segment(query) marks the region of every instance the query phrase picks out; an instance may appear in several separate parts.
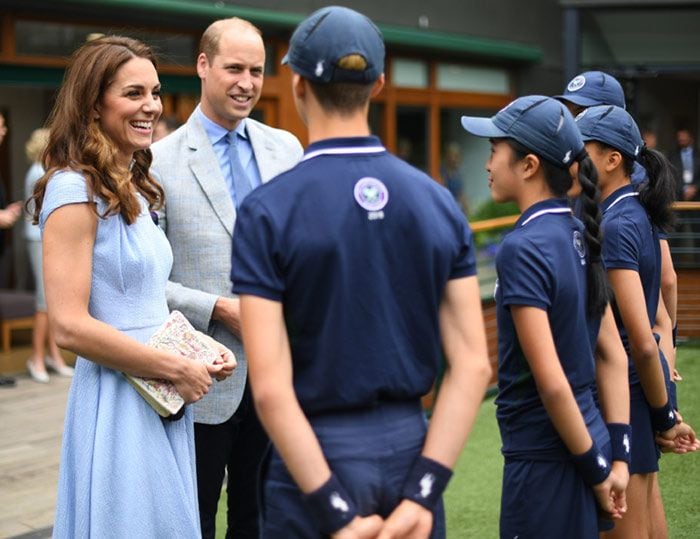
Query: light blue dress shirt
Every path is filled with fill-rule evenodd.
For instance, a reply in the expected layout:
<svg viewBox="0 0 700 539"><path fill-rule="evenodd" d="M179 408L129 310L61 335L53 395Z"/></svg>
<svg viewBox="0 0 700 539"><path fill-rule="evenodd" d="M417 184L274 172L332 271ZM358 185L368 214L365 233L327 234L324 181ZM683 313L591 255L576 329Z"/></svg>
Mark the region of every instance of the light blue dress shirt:
<svg viewBox="0 0 700 539"><path fill-rule="evenodd" d="M229 158L227 136L228 130L208 118L201 110L200 105L198 105L195 112L211 143L217 158L228 189L235 206L236 196ZM238 151L241 162L247 174L252 189L258 187L262 182L251 143L246 131L246 122L244 118L235 129L238 136Z"/></svg>

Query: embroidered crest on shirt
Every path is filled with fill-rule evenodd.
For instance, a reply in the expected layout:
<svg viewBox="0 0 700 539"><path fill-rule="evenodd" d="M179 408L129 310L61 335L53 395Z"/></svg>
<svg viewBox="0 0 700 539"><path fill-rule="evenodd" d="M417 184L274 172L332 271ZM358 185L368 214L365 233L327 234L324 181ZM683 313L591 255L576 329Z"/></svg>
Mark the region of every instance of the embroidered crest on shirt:
<svg viewBox="0 0 700 539"><path fill-rule="evenodd" d="M573 245L576 251L580 258L581 265L585 265L586 261L585 262L586 251L583 236L578 230L573 233Z"/></svg>
<svg viewBox="0 0 700 539"><path fill-rule="evenodd" d="M344 513L347 513L349 509L349 505L341 496L338 492L334 491L330 496L329 500L332 507Z"/></svg>
<svg viewBox="0 0 700 539"><path fill-rule="evenodd" d="M368 211L368 220L384 219L384 214L383 210L387 203L389 196L388 189L379 179L371 177L363 177L356 182L354 189L354 196L357 203L364 209Z"/></svg>

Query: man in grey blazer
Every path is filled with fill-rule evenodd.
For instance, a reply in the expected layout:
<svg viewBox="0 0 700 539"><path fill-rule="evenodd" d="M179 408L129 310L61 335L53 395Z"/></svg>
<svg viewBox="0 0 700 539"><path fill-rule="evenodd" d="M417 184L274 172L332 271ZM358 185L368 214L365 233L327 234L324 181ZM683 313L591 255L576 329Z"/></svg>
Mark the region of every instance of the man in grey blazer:
<svg viewBox="0 0 700 539"><path fill-rule="evenodd" d="M249 190L292 167L302 156L302 148L298 140L288 132L268 127L247 117L259 99L262 87L265 52L260 31L247 21L235 18L215 22L203 34L196 66L201 83L201 101L184 126L154 145L152 172L161 183L166 193L165 205L159 214L159 223L172 245L174 261L166 293L170 309L180 310L193 324L233 350L238 360L236 371L225 381L213 385L207 395L195 405L195 433L200 517L203 538L214 537L216 512L225 468L228 472L228 528L226 537L258 537L257 493L257 470L268 442L256 416L246 381L247 367L240 338L238 298L232 296L230 278L233 232L237 207Z"/></svg>

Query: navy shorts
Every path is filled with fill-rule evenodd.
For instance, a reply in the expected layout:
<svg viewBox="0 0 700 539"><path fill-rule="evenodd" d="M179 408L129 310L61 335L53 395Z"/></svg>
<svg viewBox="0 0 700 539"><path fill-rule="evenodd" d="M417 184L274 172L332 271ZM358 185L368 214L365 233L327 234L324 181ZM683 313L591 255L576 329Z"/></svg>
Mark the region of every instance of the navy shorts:
<svg viewBox="0 0 700 539"><path fill-rule="evenodd" d="M372 410L328 415L309 419L331 468L357 505L360 515L378 514L385 519L401 501L400 495L407 474L414 460L421 452L424 442L427 424L419 402L407 404L385 404ZM301 494L277 452L273 450L264 478L262 508L262 538L270 539L316 538L321 536L306 506ZM444 509L441 501L434 512L432 539L441 539L445 537Z"/></svg>
<svg viewBox="0 0 700 539"><path fill-rule="evenodd" d="M630 388L631 397L630 408L630 423L632 431L631 460L629 470L630 474L641 474L658 472L660 467L658 463L661 453L655 441L655 432L652 425L650 406L642 391L641 383ZM660 349L659 354L667 391L671 395L670 386L671 382L668 363Z"/></svg>
<svg viewBox="0 0 700 539"><path fill-rule="evenodd" d="M585 484L574 465L569 460L553 461L506 459L504 470L501 504L500 527L500 538L505 539L562 539L597 539L600 531L613 528L610 521L599 520L598 505L591 487ZM603 449L604 453L609 454L611 445L607 444Z"/></svg>

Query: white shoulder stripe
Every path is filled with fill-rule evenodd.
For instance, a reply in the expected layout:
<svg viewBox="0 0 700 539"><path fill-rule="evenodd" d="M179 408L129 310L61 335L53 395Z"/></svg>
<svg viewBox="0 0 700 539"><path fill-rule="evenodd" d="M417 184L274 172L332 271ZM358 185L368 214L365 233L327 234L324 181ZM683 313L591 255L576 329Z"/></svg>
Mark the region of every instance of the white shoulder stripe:
<svg viewBox="0 0 700 539"><path fill-rule="evenodd" d="M626 198L635 196L639 196L639 192L629 192L631 193L626 193L622 195L621 195L610 204L604 211L606 212L622 200Z"/></svg>
<svg viewBox="0 0 700 539"><path fill-rule="evenodd" d="M364 147L354 147L332 148L323 149L311 152L303 156L302 161L305 161L321 155L338 155L359 154L380 153L386 151L385 147L381 146L366 146Z"/></svg>
<svg viewBox="0 0 700 539"><path fill-rule="evenodd" d="M524 226L531 221L545 214L553 214L566 213L573 214L572 210L569 208L553 208L549 209L544 209L534 213L531 216L521 223L520 227Z"/></svg>

